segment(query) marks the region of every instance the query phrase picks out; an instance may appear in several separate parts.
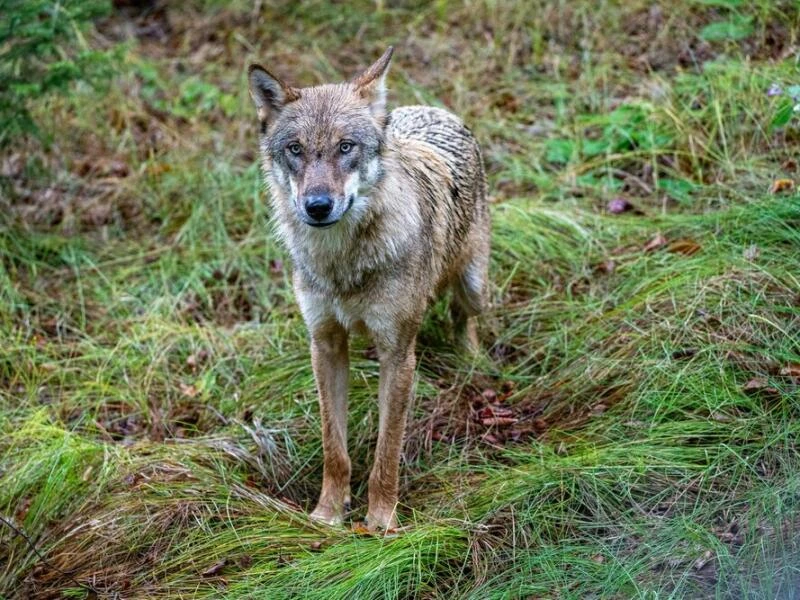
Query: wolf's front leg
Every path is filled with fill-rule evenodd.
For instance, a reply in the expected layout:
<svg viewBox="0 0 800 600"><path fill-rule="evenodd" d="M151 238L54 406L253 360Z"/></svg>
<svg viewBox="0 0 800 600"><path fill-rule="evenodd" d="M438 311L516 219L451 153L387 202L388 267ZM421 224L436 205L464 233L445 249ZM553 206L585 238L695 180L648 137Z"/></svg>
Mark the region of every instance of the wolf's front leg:
<svg viewBox="0 0 800 600"><path fill-rule="evenodd" d="M380 363L379 404L379 432L374 463L369 479L369 484L367 525L372 530L395 528L397 524L395 510L398 499L399 477L399 465L409 405L412 395L415 364L414 346L415 334L396 346L389 348L379 348Z"/></svg>
<svg viewBox="0 0 800 600"><path fill-rule="evenodd" d="M312 339L311 348L312 363L318 392L322 426L322 441L324 458L322 491L317 505L311 514L311 518L334 525L342 523L345 511L349 510L350 498L350 481L351 467L347 449L347 403L349 368L347 331L337 323L329 323L314 330L311 335Z"/></svg>

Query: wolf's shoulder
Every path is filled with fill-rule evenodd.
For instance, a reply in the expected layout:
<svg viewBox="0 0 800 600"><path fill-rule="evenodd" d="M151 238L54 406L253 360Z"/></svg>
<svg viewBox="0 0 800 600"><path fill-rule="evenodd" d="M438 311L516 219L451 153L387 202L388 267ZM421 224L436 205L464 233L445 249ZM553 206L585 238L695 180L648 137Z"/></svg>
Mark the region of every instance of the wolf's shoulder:
<svg viewBox="0 0 800 600"><path fill-rule="evenodd" d="M387 128L387 136L400 140L418 140L423 141L443 149L454 149L459 146L468 146L475 143L471 132L458 116L444 109L430 106L414 105L398 107L390 113Z"/></svg>
<svg viewBox="0 0 800 600"><path fill-rule="evenodd" d="M437 107L421 105L411 105L398 107L391 111L389 119L388 128L398 132L412 132L418 130L425 130L432 127L457 128L465 127L463 123L459 117L447 110Z"/></svg>

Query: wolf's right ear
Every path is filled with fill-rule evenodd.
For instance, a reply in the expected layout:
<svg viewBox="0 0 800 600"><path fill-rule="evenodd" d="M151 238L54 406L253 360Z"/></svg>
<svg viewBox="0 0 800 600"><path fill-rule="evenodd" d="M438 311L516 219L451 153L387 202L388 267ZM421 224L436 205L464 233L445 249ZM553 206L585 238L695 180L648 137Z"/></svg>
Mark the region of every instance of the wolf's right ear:
<svg viewBox="0 0 800 600"><path fill-rule="evenodd" d="M286 85L280 80L258 64L251 64L248 69L248 78L250 94L255 104L260 121L265 124L272 120L279 111L287 104L300 98L299 91Z"/></svg>
<svg viewBox="0 0 800 600"><path fill-rule="evenodd" d="M362 98L367 99L370 105L370 111L379 123L385 124L386 116L386 90L385 79L391 60L394 48L390 46L379 59L361 74L351 81Z"/></svg>

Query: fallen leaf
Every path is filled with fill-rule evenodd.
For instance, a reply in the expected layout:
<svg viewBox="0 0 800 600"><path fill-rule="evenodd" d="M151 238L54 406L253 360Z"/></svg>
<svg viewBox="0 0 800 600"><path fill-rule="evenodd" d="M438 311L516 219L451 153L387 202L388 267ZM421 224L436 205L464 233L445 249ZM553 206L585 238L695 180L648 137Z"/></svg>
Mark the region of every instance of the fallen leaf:
<svg viewBox="0 0 800 600"><path fill-rule="evenodd" d="M599 273L612 274L616 269L616 263L613 259L608 259L604 261L595 265L593 269L594 273Z"/></svg>
<svg viewBox="0 0 800 600"><path fill-rule="evenodd" d="M776 395L780 392L775 387L769 386L767 380L764 378L757 377L751 379L744 385L743 390L748 393L763 393L771 395Z"/></svg>
<svg viewBox="0 0 800 600"><path fill-rule="evenodd" d="M358 522L353 524L352 528L352 532L358 535L373 535L363 522Z"/></svg>
<svg viewBox="0 0 800 600"><path fill-rule="evenodd" d="M238 563L241 568L246 569L251 568L253 561L252 556L245 554L238 559Z"/></svg>
<svg viewBox="0 0 800 600"><path fill-rule="evenodd" d="M495 401L497 397L497 393L494 389L488 388L483 390L482 395L485 401L490 403Z"/></svg>
<svg viewBox="0 0 800 600"><path fill-rule="evenodd" d="M194 371L196 367L207 359L209 354L207 350L204 349L189 355L186 360L186 364Z"/></svg>
<svg viewBox="0 0 800 600"><path fill-rule="evenodd" d="M780 375L789 377L800 378L800 364L794 363L785 367L780 370Z"/></svg>
<svg viewBox="0 0 800 600"><path fill-rule="evenodd" d="M746 391L763 389L768 386L766 379L762 378L752 378L745 384L743 389Z"/></svg>
<svg viewBox="0 0 800 600"><path fill-rule="evenodd" d="M620 214L631 210L635 207L627 200L623 198L619 197L613 199L608 202L607 207L607 211L612 214Z"/></svg>
<svg viewBox="0 0 800 600"><path fill-rule="evenodd" d="M667 244L667 239L663 235L659 233L648 242L642 249L647 252L655 250L661 248Z"/></svg>
<svg viewBox="0 0 800 600"><path fill-rule="evenodd" d="M518 98L509 92L502 92L494 102L494 106L512 113L516 113L520 106L520 102Z"/></svg>
<svg viewBox="0 0 800 600"><path fill-rule="evenodd" d="M155 163L148 165L147 170L149 174L156 176L166 173L170 172L172 169L171 165L166 163Z"/></svg>
<svg viewBox="0 0 800 600"><path fill-rule="evenodd" d="M510 425L517 423L518 419L511 417L491 417L489 418L485 418L481 420L481 424L485 426L493 426L502 427Z"/></svg>
<svg viewBox="0 0 800 600"><path fill-rule="evenodd" d="M448 436L437 430L438 431L434 431L431 435L431 439L435 441L448 442L450 442L450 438Z"/></svg>
<svg viewBox="0 0 800 600"><path fill-rule="evenodd" d="M547 423L545 419L541 418L537 418L533 420L533 426L535 430L539 431L543 431L547 429Z"/></svg>
<svg viewBox="0 0 800 600"><path fill-rule="evenodd" d="M680 253L689 256L693 255L700 251L703 248L696 242L689 239L683 239L670 243L667 249L669 252L676 253Z"/></svg>
<svg viewBox="0 0 800 600"><path fill-rule="evenodd" d="M510 417L514 414L512 409L506 406L499 404L493 404L489 406L494 416L501 417Z"/></svg>
<svg viewBox="0 0 800 600"><path fill-rule="evenodd" d="M102 173L104 175L115 177L125 177L129 175L130 171L129 167L124 161L118 160L112 160L105 163Z"/></svg>
<svg viewBox="0 0 800 600"><path fill-rule="evenodd" d="M795 182L791 179L786 178L782 178L774 181L771 186L770 193L775 194L791 191L795 188Z"/></svg>
<svg viewBox="0 0 800 600"><path fill-rule="evenodd" d="M479 409L476 415L476 420L484 420L498 417L503 418L512 416L513 412L510 408L497 404L491 404Z"/></svg>
<svg viewBox="0 0 800 600"><path fill-rule="evenodd" d="M194 398L198 395L199 391L194 385L188 385L180 382L179 386L182 394L190 398Z"/></svg>
<svg viewBox="0 0 800 600"><path fill-rule="evenodd" d="M282 275L284 268L283 261L279 259L272 259L269 263L269 270L272 275Z"/></svg>
<svg viewBox="0 0 800 600"><path fill-rule="evenodd" d="M495 436L491 433L487 433L482 436L482 440L487 443L493 445L498 445L500 444L500 440Z"/></svg>
<svg viewBox="0 0 800 600"><path fill-rule="evenodd" d="M201 573L201 576L206 577L213 577L219 575L227 563L227 559L222 559Z"/></svg>
<svg viewBox="0 0 800 600"><path fill-rule="evenodd" d="M31 497L26 497L20 502L19 506L15 512L15 516L18 522L23 522L28 513L33 501Z"/></svg>

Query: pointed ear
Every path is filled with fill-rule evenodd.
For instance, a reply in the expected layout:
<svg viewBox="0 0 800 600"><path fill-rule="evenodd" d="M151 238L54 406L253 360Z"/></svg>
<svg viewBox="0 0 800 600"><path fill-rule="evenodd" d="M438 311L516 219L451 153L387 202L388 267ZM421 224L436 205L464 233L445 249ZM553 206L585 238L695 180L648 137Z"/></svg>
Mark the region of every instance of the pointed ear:
<svg viewBox="0 0 800 600"><path fill-rule="evenodd" d="M299 90L289 87L258 64L251 64L248 69L249 90L256 107L259 119L265 125L274 118L281 109L288 103L299 99L300 95Z"/></svg>
<svg viewBox="0 0 800 600"><path fill-rule="evenodd" d="M378 60L365 71L354 79L352 82L359 94L369 102L371 111L373 115L379 122L384 123L386 116L386 94L385 77L389 67L393 52L393 47L390 46Z"/></svg>

